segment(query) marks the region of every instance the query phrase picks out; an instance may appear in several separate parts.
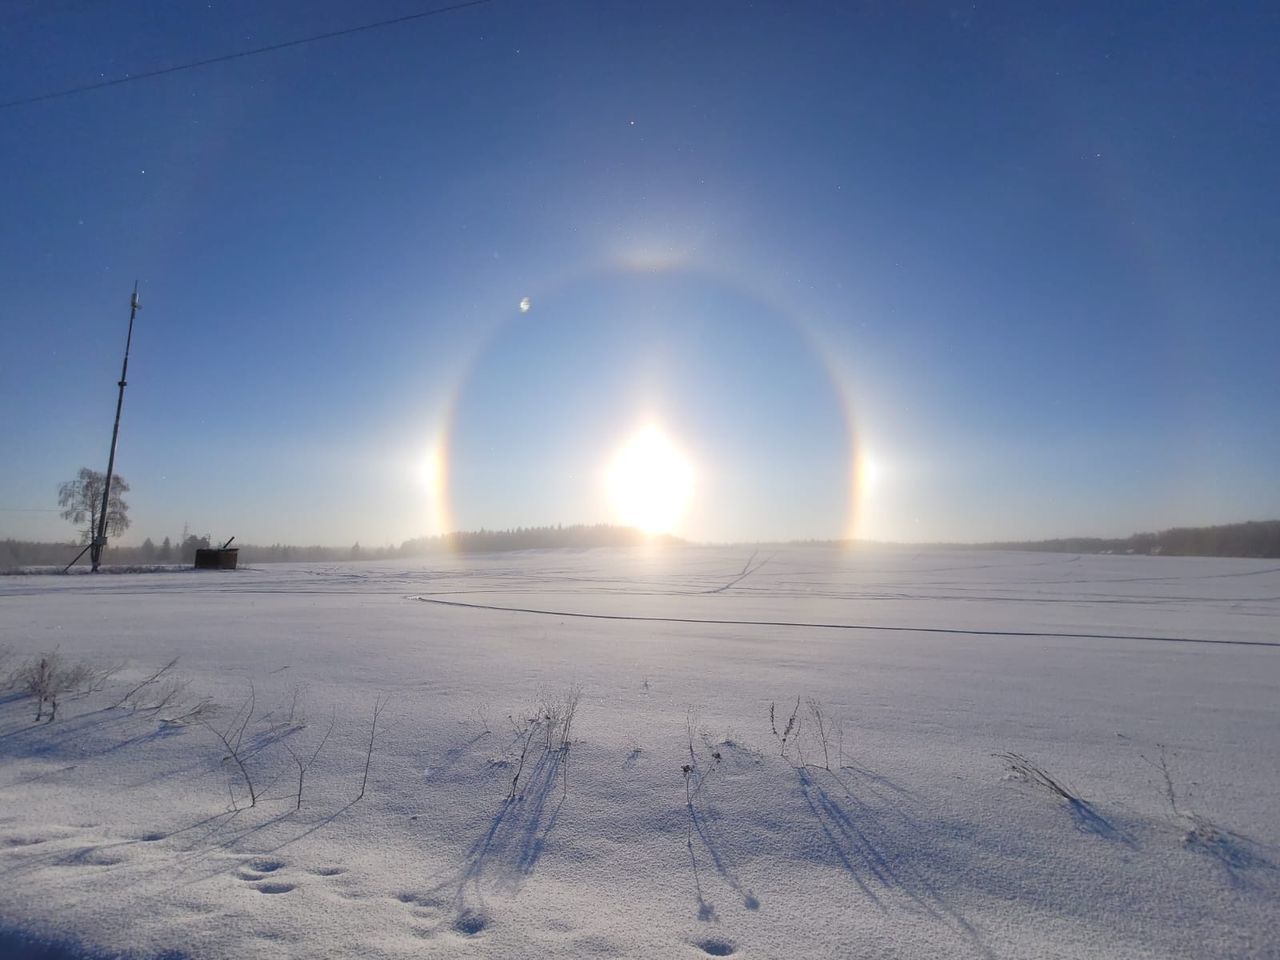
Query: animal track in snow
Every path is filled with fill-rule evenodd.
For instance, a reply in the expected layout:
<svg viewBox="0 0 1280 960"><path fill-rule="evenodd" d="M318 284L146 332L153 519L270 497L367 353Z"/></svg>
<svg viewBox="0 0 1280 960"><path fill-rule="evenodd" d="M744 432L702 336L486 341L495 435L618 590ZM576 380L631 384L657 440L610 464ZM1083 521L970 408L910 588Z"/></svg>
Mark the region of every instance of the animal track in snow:
<svg viewBox="0 0 1280 960"><path fill-rule="evenodd" d="M258 857L248 861L238 870L236 875L261 894L281 894L290 892L296 888L296 884L279 880L272 880L271 875L285 866L284 861L272 858Z"/></svg>
<svg viewBox="0 0 1280 960"><path fill-rule="evenodd" d="M482 913L469 910L463 910L454 921L453 929L460 934L470 937L479 934L489 926L489 919Z"/></svg>
<svg viewBox="0 0 1280 960"><path fill-rule="evenodd" d="M7 848L19 848L33 846L57 840L69 840L77 836L81 832L74 828L46 826L42 832L24 831L7 834L0 842Z"/></svg>
<svg viewBox="0 0 1280 960"><path fill-rule="evenodd" d="M65 866L113 866L121 863L126 859L122 855L105 851L95 846L90 846L71 851L53 861L56 865Z"/></svg>
<svg viewBox="0 0 1280 960"><path fill-rule="evenodd" d="M440 906L440 901L427 895L418 893L411 891L405 891L396 895L396 899L403 903L421 907L432 908L436 908Z"/></svg>
<svg viewBox="0 0 1280 960"><path fill-rule="evenodd" d="M5 838L3 842L6 847L23 847L36 845L47 842L48 838L36 836L37 837L25 836L11 836Z"/></svg>
<svg viewBox="0 0 1280 960"><path fill-rule="evenodd" d="M261 893L266 894L282 894L290 892L297 888L293 883L278 882L259 883L253 888Z"/></svg>

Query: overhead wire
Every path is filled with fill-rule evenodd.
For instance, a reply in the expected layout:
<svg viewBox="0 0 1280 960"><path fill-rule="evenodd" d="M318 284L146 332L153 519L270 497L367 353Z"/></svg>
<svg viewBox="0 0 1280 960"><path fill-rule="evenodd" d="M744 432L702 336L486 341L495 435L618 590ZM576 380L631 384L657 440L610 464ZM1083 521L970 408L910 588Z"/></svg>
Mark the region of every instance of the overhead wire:
<svg viewBox="0 0 1280 960"><path fill-rule="evenodd" d="M394 26L487 4L494 0L463 0L453 4L401 16L235 52L77 86L0 103L0 110L67 97L91 91L241 59L321 41L343 37L362 32Z"/></svg>

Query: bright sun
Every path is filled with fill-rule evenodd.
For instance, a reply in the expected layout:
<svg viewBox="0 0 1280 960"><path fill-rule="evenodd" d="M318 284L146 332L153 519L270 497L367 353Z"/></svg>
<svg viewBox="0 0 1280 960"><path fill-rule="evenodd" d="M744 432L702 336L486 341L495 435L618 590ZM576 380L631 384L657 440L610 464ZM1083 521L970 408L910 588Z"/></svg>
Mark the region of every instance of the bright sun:
<svg viewBox="0 0 1280 960"><path fill-rule="evenodd" d="M668 533L673 531L687 510L693 493L694 473L692 465L680 450L657 426L649 425L640 430L622 446L609 466L607 477L608 494L618 523L652 533Z"/></svg>

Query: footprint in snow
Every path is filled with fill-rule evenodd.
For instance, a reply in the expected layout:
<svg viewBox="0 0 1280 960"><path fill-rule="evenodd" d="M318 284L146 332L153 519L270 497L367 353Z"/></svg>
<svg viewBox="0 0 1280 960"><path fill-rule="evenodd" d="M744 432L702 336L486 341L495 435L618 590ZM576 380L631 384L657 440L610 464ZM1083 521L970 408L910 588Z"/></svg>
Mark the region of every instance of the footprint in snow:
<svg viewBox="0 0 1280 960"><path fill-rule="evenodd" d="M236 875L244 881L251 883L266 879L273 873L281 869L284 865L283 861L271 858L254 858L241 866Z"/></svg>
<svg viewBox="0 0 1280 960"><path fill-rule="evenodd" d="M308 872L315 876L328 877L334 877L339 876L347 872L345 867L331 866L321 866L321 867L308 868Z"/></svg>
<svg viewBox="0 0 1280 960"><path fill-rule="evenodd" d="M297 888L295 885L290 883L276 882L268 882L266 883L261 883L254 887L258 892L265 894L282 894L290 892Z"/></svg>
<svg viewBox="0 0 1280 960"><path fill-rule="evenodd" d="M443 916L445 904L438 900L427 895L419 894L411 891L407 891L396 895L396 899L412 908L412 915L420 920L428 920L439 922Z"/></svg>
<svg viewBox="0 0 1280 960"><path fill-rule="evenodd" d="M428 895L419 893L412 891L405 891L396 895L396 898L399 902L419 907L434 908L441 906L441 901Z"/></svg>
<svg viewBox="0 0 1280 960"><path fill-rule="evenodd" d="M722 957L730 956L734 953L736 948L731 942L715 939L701 940L693 945L697 947L705 953L711 956Z"/></svg>

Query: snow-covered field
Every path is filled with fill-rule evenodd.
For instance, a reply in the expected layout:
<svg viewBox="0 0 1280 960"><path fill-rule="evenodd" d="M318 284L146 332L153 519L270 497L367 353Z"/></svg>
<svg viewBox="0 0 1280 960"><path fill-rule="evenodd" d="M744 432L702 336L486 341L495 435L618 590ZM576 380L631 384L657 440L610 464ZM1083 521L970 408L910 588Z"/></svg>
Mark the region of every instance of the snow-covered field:
<svg viewBox="0 0 1280 960"><path fill-rule="evenodd" d="M99 690L61 701L55 722L34 724L35 703L10 689L0 699L0 956L37 956L35 940L88 956L325 957L1270 957L1280 956L1280 573L1275 561L802 548L761 550L687 547L652 551L553 551L408 562L276 565L233 572L0 577L0 644L12 650L0 674L55 648L66 662L128 663ZM557 701L576 683L582 691L567 750L548 746L541 700ZM173 657L187 686L157 710L169 674L118 707L112 705ZM256 807L216 731L234 739L237 713L247 719L240 753L258 795ZM1006 751L1035 763L1077 799L1010 772ZM207 696L221 707L208 724L171 722ZM358 801L375 703L382 703L364 798ZM305 761L333 729L305 776L300 810L295 753ZM784 755L779 736L801 698ZM824 715L826 752L809 697Z"/></svg>

